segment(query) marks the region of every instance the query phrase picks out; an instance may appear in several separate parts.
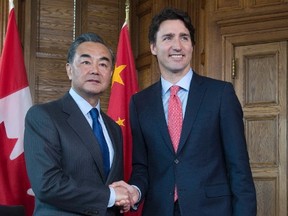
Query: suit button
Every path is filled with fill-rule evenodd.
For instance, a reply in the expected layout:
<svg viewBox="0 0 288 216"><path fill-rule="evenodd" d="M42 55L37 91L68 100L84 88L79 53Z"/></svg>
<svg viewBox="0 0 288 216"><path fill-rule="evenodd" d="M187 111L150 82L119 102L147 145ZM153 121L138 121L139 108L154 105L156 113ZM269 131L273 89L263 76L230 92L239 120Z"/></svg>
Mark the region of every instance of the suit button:
<svg viewBox="0 0 288 216"><path fill-rule="evenodd" d="M177 160L176 158L174 161L175 164L178 164L179 162L178 158Z"/></svg>
<svg viewBox="0 0 288 216"><path fill-rule="evenodd" d="M99 211L97 210L93 211L91 210L87 210L85 214L90 215L96 215L94 214L98 215L99 213Z"/></svg>

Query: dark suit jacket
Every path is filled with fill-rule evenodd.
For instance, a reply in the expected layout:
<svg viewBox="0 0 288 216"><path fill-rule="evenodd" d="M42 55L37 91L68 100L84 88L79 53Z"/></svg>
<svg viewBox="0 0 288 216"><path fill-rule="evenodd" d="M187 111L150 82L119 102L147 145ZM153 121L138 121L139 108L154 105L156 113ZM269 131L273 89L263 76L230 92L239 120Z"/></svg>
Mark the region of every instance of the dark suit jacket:
<svg viewBox="0 0 288 216"><path fill-rule="evenodd" d="M161 85L160 81L132 97L130 105L130 118L133 137L133 171L130 183L138 186L145 200L143 210L143 216L173 216L174 188L176 183L178 190L178 198L182 216L256 216L256 198L254 185L251 173L244 134L242 110L232 85L229 83L200 76L194 73L191 83L179 146L175 155L170 138L163 108L161 93Z"/></svg>
<svg viewBox="0 0 288 216"><path fill-rule="evenodd" d="M105 180L100 149L90 126L72 97L67 93L64 97L56 101L40 105L33 106L27 113L25 123L24 150L28 174L32 187L36 197L35 215L44 216L50 216L93 215L102 216L106 215L113 216L120 210L112 208L107 209L107 207L110 195L109 184L123 179L122 133L120 128L115 122L102 112L101 113L111 139L115 153L111 170L107 180Z"/></svg>

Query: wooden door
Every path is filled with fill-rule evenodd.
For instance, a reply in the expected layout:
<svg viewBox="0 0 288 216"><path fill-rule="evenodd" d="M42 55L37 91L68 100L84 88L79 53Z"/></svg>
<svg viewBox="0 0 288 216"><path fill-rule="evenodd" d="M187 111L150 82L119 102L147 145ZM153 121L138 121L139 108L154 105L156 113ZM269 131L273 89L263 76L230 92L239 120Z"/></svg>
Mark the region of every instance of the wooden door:
<svg viewBox="0 0 288 216"><path fill-rule="evenodd" d="M238 97L242 106L244 113L244 118L245 130L250 160L257 193L257 207L259 216L287 216L287 41L281 41L279 42L266 43L251 45L241 45L233 47L235 63L234 71L231 75L226 73L226 79L233 82Z"/></svg>
<svg viewBox="0 0 288 216"><path fill-rule="evenodd" d="M287 216L287 116L287 67L288 9L287 0L268 0L262 1L240 0L217 0L213 1L206 1L201 13L204 20L205 33L203 49L205 54L204 71L208 76L229 81L233 83L244 112L244 119L245 131L250 160L257 193L257 202L258 216Z"/></svg>

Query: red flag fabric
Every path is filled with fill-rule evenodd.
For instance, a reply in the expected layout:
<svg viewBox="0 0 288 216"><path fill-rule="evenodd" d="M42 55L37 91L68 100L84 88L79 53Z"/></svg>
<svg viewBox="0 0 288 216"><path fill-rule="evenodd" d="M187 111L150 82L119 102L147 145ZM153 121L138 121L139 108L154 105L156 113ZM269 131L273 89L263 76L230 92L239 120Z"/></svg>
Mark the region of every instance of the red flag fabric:
<svg viewBox="0 0 288 216"><path fill-rule="evenodd" d="M116 63L115 68L112 79L111 93L107 112L110 117L116 121L121 127L123 135L124 173L124 180L127 181L129 180L132 169L132 138L129 120L129 104L131 96L138 91L138 85L135 66L134 59L131 47L129 33L127 23L125 22L121 30L117 50ZM141 215L141 211L140 209L136 212L129 212L125 214L126 216L130 215L132 216Z"/></svg>
<svg viewBox="0 0 288 216"><path fill-rule="evenodd" d="M0 205L23 205L27 216L32 215L34 207L34 198L27 175L24 157L23 139L24 133L24 119L27 111L32 104L31 96L25 69L24 61L21 44L18 32L15 16L14 6L12 4L8 19L7 30L0 61L0 144Z"/></svg>

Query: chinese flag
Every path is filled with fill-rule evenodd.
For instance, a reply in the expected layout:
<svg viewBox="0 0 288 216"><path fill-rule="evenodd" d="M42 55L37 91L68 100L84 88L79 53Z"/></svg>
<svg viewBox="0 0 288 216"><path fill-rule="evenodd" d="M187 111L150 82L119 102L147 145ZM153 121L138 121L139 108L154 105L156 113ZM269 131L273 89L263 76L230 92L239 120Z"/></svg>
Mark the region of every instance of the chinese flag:
<svg viewBox="0 0 288 216"><path fill-rule="evenodd" d="M10 0L10 11L8 19L7 30L0 61L0 205L23 205L27 216L31 216L34 208L34 200L33 193L30 186L26 171L23 149L24 123L24 119L27 111L32 104L32 102L26 74L22 50L20 39L18 34L13 3Z"/></svg>
<svg viewBox="0 0 288 216"><path fill-rule="evenodd" d="M129 180L132 169L132 137L130 128L129 117L129 104L131 96L138 91L138 87L134 59L130 43L130 39L129 34L127 23L125 22L121 30L118 43L117 52L116 63L114 73L112 78L112 82L111 93L107 112L109 116L117 122L121 126L123 135L124 163L124 180L127 181ZM136 212L129 212L125 215L141 215L141 211L139 210Z"/></svg>

